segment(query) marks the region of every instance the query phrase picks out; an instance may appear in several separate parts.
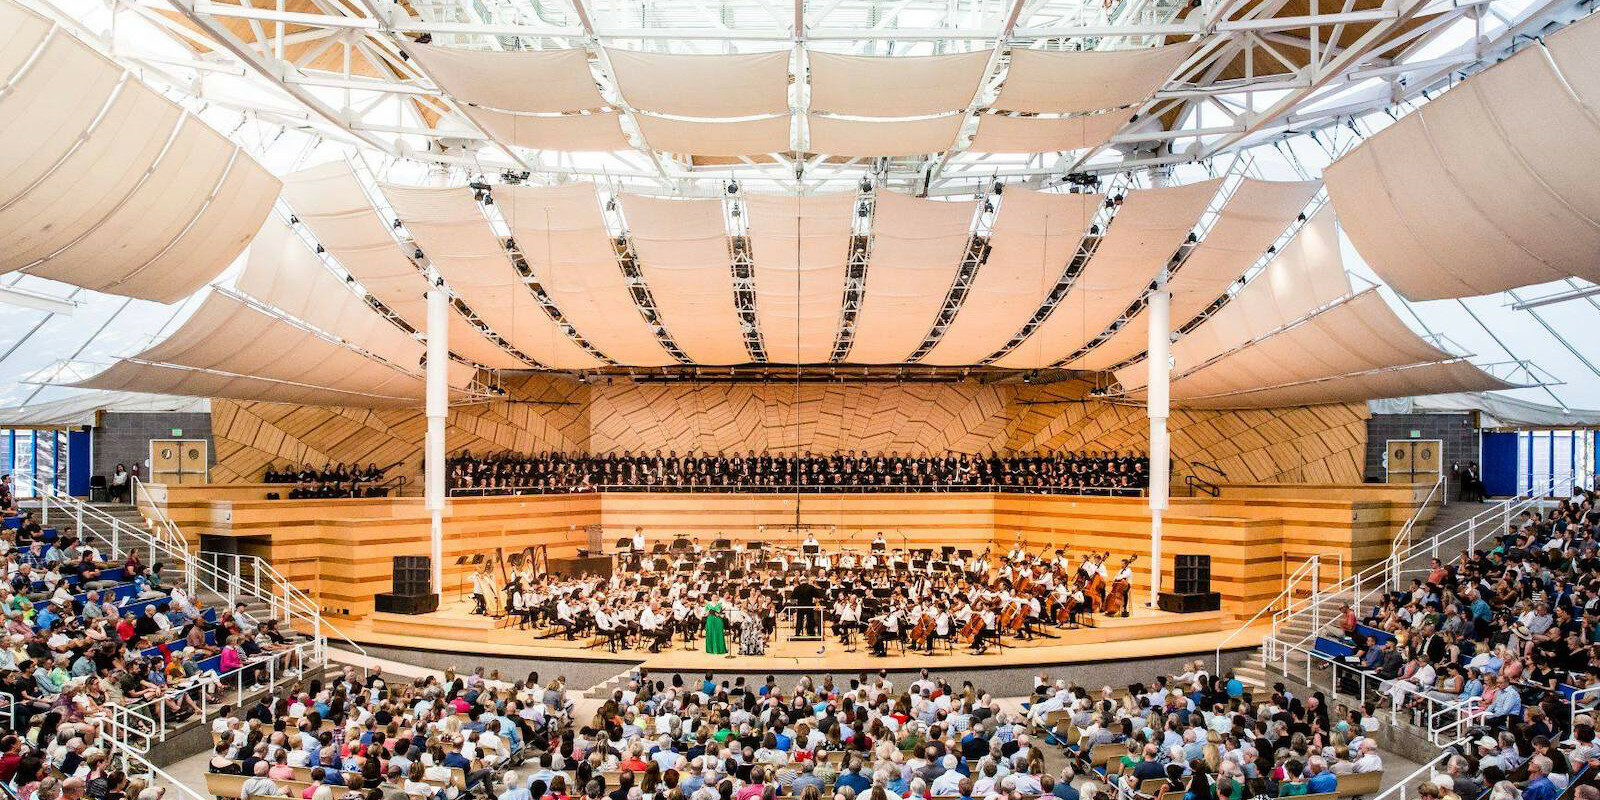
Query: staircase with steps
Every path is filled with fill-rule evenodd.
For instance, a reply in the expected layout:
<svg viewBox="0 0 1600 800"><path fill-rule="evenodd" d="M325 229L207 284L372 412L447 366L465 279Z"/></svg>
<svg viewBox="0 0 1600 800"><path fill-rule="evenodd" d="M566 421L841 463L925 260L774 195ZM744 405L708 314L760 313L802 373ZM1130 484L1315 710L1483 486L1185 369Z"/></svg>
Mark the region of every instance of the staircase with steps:
<svg viewBox="0 0 1600 800"><path fill-rule="evenodd" d="M604 681L591 687L582 694L587 699L603 701L611 697L614 691L623 687L638 675L638 666L634 665Z"/></svg>
<svg viewBox="0 0 1600 800"><path fill-rule="evenodd" d="M220 694L217 701L241 705L259 695L305 679L323 676L351 660L328 647L330 634L352 653L365 656L365 651L324 620L315 602L264 561L252 556L196 552L142 485L134 484L137 504L91 503L64 494L56 487L35 484L23 476L18 478L19 489L36 496L20 500L23 507L33 510L41 523L66 535L76 535L99 550L108 560L119 561L134 552L148 565L162 564L161 579L165 585L186 588L202 607L224 610L243 602L244 610L255 621L277 620L280 630L304 635L294 647L249 660L247 669L212 677ZM199 719L167 720L164 704L152 701L124 706L114 705L107 723L131 754L159 758L158 752L186 754L205 738L206 703Z"/></svg>

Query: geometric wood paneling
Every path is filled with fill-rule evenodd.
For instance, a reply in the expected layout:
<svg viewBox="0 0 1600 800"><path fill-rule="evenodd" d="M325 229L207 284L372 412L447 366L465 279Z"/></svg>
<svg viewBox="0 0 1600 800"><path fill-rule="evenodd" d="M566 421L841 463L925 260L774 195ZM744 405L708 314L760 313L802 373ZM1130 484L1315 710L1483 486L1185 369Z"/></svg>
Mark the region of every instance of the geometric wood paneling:
<svg viewBox="0 0 1600 800"><path fill-rule="evenodd" d="M1111 403L1088 395L1090 383L1074 380L1044 385L1017 383L640 383L614 378L585 383L558 376L534 375L508 381L506 398L452 408L446 438L451 453L534 452L763 451L828 453L838 449L918 454L1147 449L1148 423L1142 406ZM1360 483L1368 414L1364 403L1233 411L1173 409L1169 424L1177 478L1190 472L1189 462L1213 463L1229 474L1226 482ZM420 410L339 409L217 399L212 403L216 461L212 482L255 482L268 462L405 463L396 473L412 476L408 491L420 491L421 445L426 422Z"/></svg>

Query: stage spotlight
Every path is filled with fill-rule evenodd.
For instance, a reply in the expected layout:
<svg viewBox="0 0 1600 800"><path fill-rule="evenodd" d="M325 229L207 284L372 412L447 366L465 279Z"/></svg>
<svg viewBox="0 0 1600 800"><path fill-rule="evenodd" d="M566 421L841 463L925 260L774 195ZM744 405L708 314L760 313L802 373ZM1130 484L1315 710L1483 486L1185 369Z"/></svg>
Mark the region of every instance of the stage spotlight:
<svg viewBox="0 0 1600 800"><path fill-rule="evenodd" d="M734 180L730 180L727 185L727 193L731 195L737 193L739 188L738 182Z"/></svg>
<svg viewBox="0 0 1600 800"><path fill-rule="evenodd" d="M416 37L415 41L420 44L430 44L433 38L431 33L425 32Z"/></svg>
<svg viewBox="0 0 1600 800"><path fill-rule="evenodd" d="M318 244L315 249L316 254L322 254L326 252L326 249L322 245Z"/></svg>

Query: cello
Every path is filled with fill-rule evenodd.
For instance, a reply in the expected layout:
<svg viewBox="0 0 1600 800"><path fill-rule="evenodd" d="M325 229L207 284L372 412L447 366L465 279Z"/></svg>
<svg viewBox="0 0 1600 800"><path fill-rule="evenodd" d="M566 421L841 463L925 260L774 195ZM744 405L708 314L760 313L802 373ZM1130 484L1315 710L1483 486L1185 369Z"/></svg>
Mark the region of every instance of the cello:
<svg viewBox="0 0 1600 800"><path fill-rule="evenodd" d="M879 647L885 633L885 626L882 620L878 618L874 618L866 629L864 636L868 649L875 654L883 654Z"/></svg>
<svg viewBox="0 0 1600 800"><path fill-rule="evenodd" d="M929 649L929 644L934 631L935 622L933 616L924 612L921 617L908 636L910 646L914 649L918 648Z"/></svg>
<svg viewBox="0 0 1600 800"><path fill-rule="evenodd" d="M967 622L963 625L958 634L959 641L963 643L970 643L978 634L982 628L982 620L981 615L974 608L970 617Z"/></svg>

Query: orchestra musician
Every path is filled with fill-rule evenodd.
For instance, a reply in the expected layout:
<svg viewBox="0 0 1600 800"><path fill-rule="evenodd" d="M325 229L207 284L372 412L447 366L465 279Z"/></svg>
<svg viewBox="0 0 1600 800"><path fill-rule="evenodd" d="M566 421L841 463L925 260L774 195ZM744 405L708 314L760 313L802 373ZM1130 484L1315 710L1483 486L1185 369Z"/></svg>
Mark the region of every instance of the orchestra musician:
<svg viewBox="0 0 1600 800"><path fill-rule="evenodd" d="M472 589L471 598L474 604L473 610L469 613L476 615L489 615L489 600L496 595L495 583L492 575L491 564L486 561L481 568L473 573L471 577ZM499 605L497 600L495 606Z"/></svg>
<svg viewBox="0 0 1600 800"><path fill-rule="evenodd" d="M665 555L646 557L643 571L618 570L613 575L561 576L536 571L533 559L514 559L501 591L507 611L521 628L534 628L536 636L595 637L589 645L662 651L680 634L685 649L694 649L701 634L718 628L720 642L707 644L709 653L765 652L785 612L793 613L796 636L821 638L829 631L853 651L857 635L867 633L868 650L883 655L892 641L932 652L938 643L970 645L977 653L1013 638L1054 637L1054 629L1078 625L1096 604L1095 590L1119 612L1126 609L1129 558L1107 586L1102 553L1089 554L1080 565L1074 552L1023 551L994 568L987 552L885 550L817 552L833 566L821 571L797 549L767 547L735 549L721 538L711 551L696 557L683 547L670 567ZM491 598L497 588L491 583L473 588Z"/></svg>
<svg viewBox="0 0 1600 800"><path fill-rule="evenodd" d="M1104 610L1107 615L1119 615L1126 618L1129 614L1127 604L1130 589L1132 573L1131 566L1137 556L1130 556L1123 559L1120 569L1112 579Z"/></svg>

